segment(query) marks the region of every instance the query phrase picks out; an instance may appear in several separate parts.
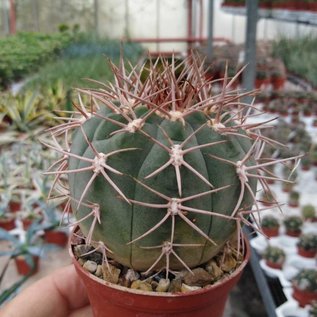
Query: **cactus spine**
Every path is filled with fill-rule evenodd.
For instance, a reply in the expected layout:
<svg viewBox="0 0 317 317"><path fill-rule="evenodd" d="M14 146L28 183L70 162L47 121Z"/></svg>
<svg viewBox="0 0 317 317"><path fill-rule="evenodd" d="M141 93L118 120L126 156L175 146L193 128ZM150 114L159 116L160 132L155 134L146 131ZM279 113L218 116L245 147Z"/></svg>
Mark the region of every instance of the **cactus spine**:
<svg viewBox="0 0 317 317"><path fill-rule="evenodd" d="M266 184L266 178L278 178L274 175L264 176L265 168L280 161L260 159L264 144L275 142L260 135L262 124L247 124L247 119L254 107L240 102L241 94L229 88L238 75L230 79L224 78L220 93L214 93L215 83L205 79L204 67L195 56L180 64L170 63L163 59L159 60L162 65L150 64L145 81L143 67L128 70L122 61L119 67L111 64L115 80L113 84L101 84L101 89L91 90L85 89L79 91L90 96L91 104L87 108L80 97L73 116L69 121L51 130L54 142L46 145L61 153L62 157L47 173L56 175L54 184L62 190L68 198L87 243L97 245L112 258L124 265L146 272L164 269L168 272L184 268L188 270L205 262L214 257L230 238L235 234L240 237L241 223L248 223L248 217L260 209L255 198L258 180L265 191L269 190ZM69 190L65 188L64 174L68 176ZM60 135L65 135L63 144L58 144L57 140ZM73 130L71 142L68 140L69 130Z"/></svg>

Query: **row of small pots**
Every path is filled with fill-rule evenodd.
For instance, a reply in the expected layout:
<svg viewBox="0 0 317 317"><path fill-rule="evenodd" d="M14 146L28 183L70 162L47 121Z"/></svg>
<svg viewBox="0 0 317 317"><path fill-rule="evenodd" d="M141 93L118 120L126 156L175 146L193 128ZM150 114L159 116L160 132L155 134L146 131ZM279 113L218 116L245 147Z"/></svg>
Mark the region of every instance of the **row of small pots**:
<svg viewBox="0 0 317 317"><path fill-rule="evenodd" d="M317 10L317 4L311 1L312 2L292 1L269 1L265 0L267 1L260 1L259 4L259 8L263 9L278 10L302 11L307 11L316 12ZM241 1L227 0L222 4L222 6L227 7L244 7L245 5L245 1Z"/></svg>
<svg viewBox="0 0 317 317"><path fill-rule="evenodd" d="M304 274L313 274L316 279L317 273L316 268L313 270L311 261L314 259L308 259L305 254L301 254L299 251L300 256L304 256L301 261L299 256L294 256L298 257L301 262L305 261L309 261L310 265L303 265L301 269L298 268L297 274L292 277L290 281L293 290L292 292L292 296L299 304L302 307L309 305L312 301L317 300L317 293L316 289L312 288L314 281L309 281L305 282ZM294 257L289 254L283 251L280 247L269 245L264 251L263 256L265 265L261 264L262 268L271 273L273 268L273 271L281 272L284 281L284 274L291 269L289 267L292 261L285 258L289 256ZM281 277L280 274L275 273L274 276ZM283 285L287 282L281 282L282 286ZM284 266L286 262L286 268ZM292 267L291 271L294 269ZM304 260L305 257L307 260ZM309 284L313 283L312 285Z"/></svg>

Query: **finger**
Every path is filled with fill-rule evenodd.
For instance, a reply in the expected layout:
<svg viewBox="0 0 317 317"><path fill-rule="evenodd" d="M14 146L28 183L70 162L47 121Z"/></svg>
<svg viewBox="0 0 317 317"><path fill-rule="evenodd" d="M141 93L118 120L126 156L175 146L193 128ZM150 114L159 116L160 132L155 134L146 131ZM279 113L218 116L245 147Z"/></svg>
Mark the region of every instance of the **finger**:
<svg viewBox="0 0 317 317"><path fill-rule="evenodd" d="M90 306L85 306L87 307L81 308L73 312L68 316L70 317L92 317L93 315L93 314L92 310Z"/></svg>
<svg viewBox="0 0 317 317"><path fill-rule="evenodd" d="M68 317L71 311L84 307L89 303L85 289L74 269L73 264L56 271L52 274L44 278L33 284L18 295L17 297L7 304L0 316L11 317L18 317L22 316L27 317L42 317L51 316Z"/></svg>

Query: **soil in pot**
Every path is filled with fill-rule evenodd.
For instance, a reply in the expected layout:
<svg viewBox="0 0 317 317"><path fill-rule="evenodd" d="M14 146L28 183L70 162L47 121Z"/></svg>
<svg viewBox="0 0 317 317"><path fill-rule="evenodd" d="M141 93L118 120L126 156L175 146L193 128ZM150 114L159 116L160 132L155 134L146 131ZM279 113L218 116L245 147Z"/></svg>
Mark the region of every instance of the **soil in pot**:
<svg viewBox="0 0 317 317"><path fill-rule="evenodd" d="M222 317L225 305L229 292L238 281L249 258L249 245L247 244L244 260L237 259L232 253L229 257L223 253L221 257L211 260L207 265L193 269L194 275L186 270L180 272L175 275L170 273L166 280L166 273L162 272L148 276L144 276L140 273L109 260L109 266L102 262L103 255L98 252L91 252L93 248L83 245L70 246L70 251L76 270L86 286L88 295L94 312L94 316L118 316L133 317L140 316L149 317L153 316L205 317Z"/></svg>

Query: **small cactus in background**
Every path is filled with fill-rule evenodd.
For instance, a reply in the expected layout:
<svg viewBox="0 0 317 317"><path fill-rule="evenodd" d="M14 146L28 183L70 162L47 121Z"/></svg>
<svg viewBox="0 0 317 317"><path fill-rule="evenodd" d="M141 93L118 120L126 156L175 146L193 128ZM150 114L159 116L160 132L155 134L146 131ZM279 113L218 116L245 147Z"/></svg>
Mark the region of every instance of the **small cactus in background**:
<svg viewBox="0 0 317 317"><path fill-rule="evenodd" d="M317 251L317 235L313 233L305 233L307 234L302 234L299 238L297 245L298 251L299 254L305 257L314 257Z"/></svg>
<svg viewBox="0 0 317 317"><path fill-rule="evenodd" d="M297 275L293 277L292 282L292 284L298 288L299 290L312 292L317 293L317 270L315 269L301 269L297 274Z"/></svg>
<svg viewBox="0 0 317 317"><path fill-rule="evenodd" d="M276 217L271 215L266 215L268 216L264 216L261 221L261 228L263 233L268 237L278 236L279 232L279 229L280 225L279 221Z"/></svg>
<svg viewBox="0 0 317 317"><path fill-rule="evenodd" d="M285 218L283 222L286 230L286 234L292 236L298 237L301 233L303 224L303 221L301 217L295 215L293 216L289 216Z"/></svg>
<svg viewBox="0 0 317 317"><path fill-rule="evenodd" d="M312 221L316 220L316 211L315 207L311 204L307 204L302 207L301 212L302 216L305 221Z"/></svg>
<svg viewBox="0 0 317 317"><path fill-rule="evenodd" d="M286 257L286 256L285 252L281 248L273 246L268 246L265 250L263 254L263 258L266 260L266 264L269 266L273 268L280 269L283 265L285 261Z"/></svg>
<svg viewBox="0 0 317 317"><path fill-rule="evenodd" d="M317 268L304 268L299 271L291 280L293 288L293 296L298 302L301 307L305 307L307 305L311 304L312 302L317 300Z"/></svg>
<svg viewBox="0 0 317 317"><path fill-rule="evenodd" d="M115 83L101 84L100 89L83 89L79 92L89 95L92 104L84 106L81 97L72 118L64 124L51 129L53 143L45 144L60 153L61 157L46 173L55 175L54 187L67 197L87 243L102 249L104 254L124 265L145 272L165 270L166 274L184 268L190 271L195 267L206 262L216 255L235 234L240 242L242 224L250 224L248 218L261 209L256 200L257 183L261 185L265 192L270 193L267 180L281 180L271 172L267 176L267 171L270 166L290 159L274 159L261 157L265 144L280 145L260 133L266 122L252 123L247 121L254 111L259 114L253 105L242 103L240 98L251 93L240 94L231 88L239 73L229 80L226 75L220 87L221 91L216 93L213 88L220 83L207 80L204 65L194 56L176 65L173 59L170 63L161 58L158 68L155 62L148 65L147 77L143 78L145 65L128 70L122 60L118 67L112 64Z"/></svg>

